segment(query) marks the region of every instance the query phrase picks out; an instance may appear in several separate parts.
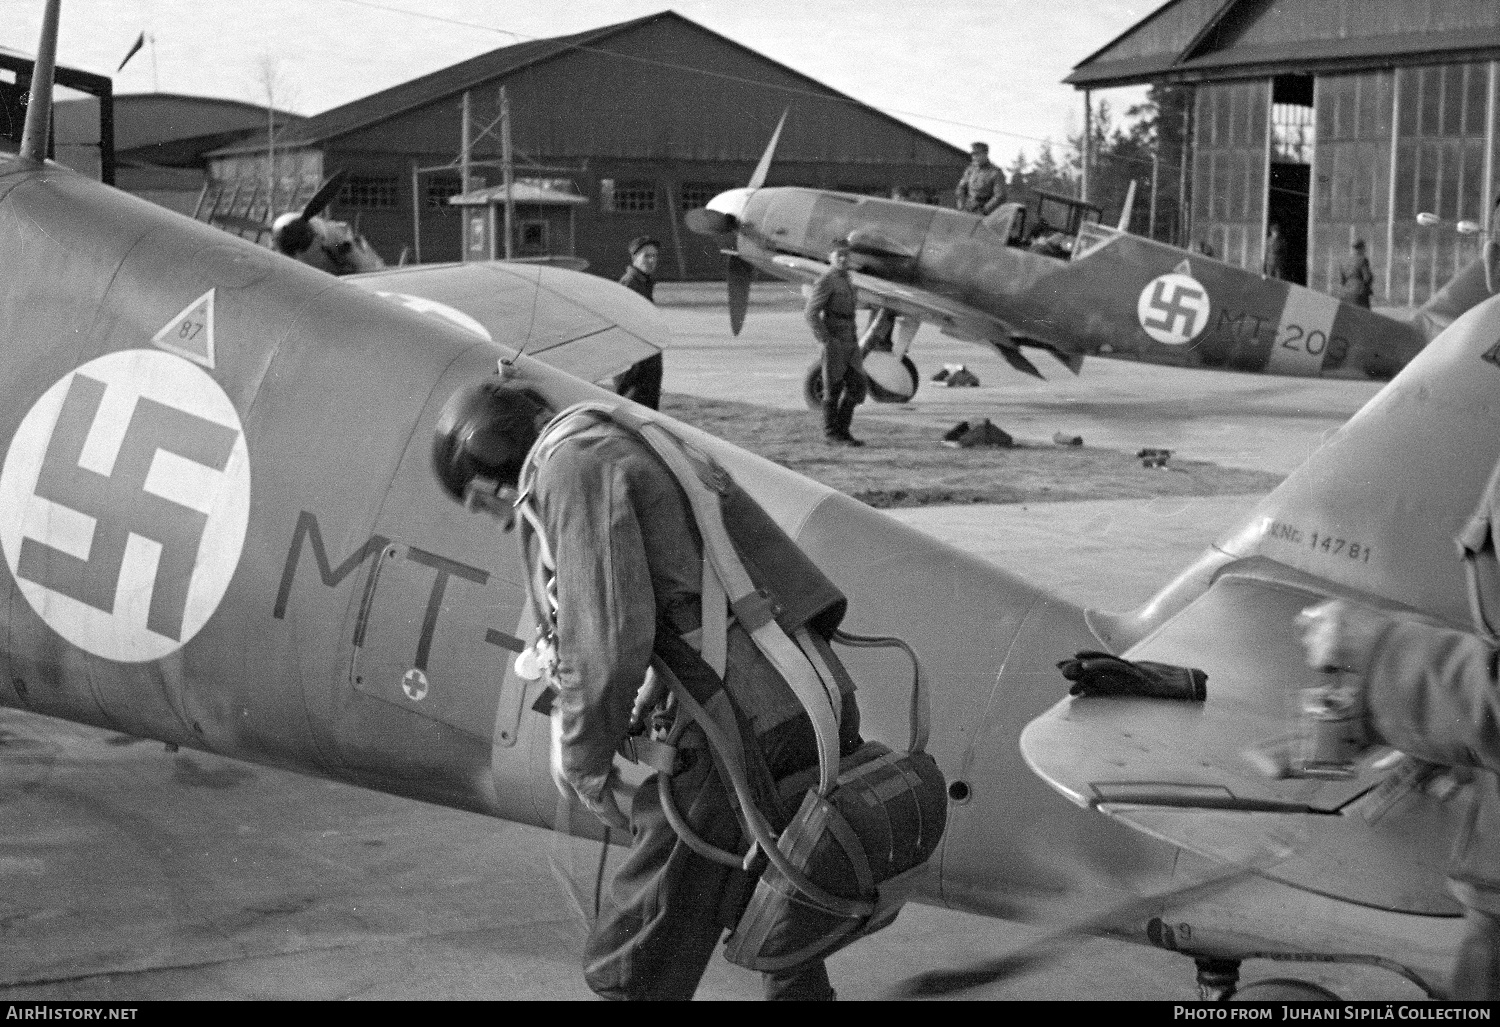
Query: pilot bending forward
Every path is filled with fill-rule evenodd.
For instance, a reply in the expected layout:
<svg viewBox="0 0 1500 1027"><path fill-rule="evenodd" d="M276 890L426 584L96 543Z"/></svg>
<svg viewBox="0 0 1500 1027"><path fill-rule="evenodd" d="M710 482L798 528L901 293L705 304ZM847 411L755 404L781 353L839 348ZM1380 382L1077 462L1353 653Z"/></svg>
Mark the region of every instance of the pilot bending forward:
<svg viewBox="0 0 1500 1027"><path fill-rule="evenodd" d="M533 574L533 600L555 588L538 617L552 625L557 655L551 677L559 692L553 715L553 770L561 791L571 792L605 824L632 831L632 848L614 878L610 900L589 933L584 961L586 983L606 999L689 1000L725 928L735 925L754 884L742 871L702 858L677 836L660 804L660 775L652 775L634 792L628 819L619 807L620 781L613 758L631 729L633 709L662 631L694 639L701 617L702 549L687 500L671 473L636 434L602 416L568 412L542 430L551 415L533 394L494 380L453 397L440 419L434 454L437 473L450 494L506 518L511 504L500 497L517 486L525 466L528 489L523 515L535 518L527 562ZM739 705L773 780L819 764L814 731L799 701L742 629L730 622L725 685ZM705 748L690 747L696 726L685 736L677 772L669 782L677 807L703 840L722 848L742 851L741 826ZM783 535L753 558L793 595L838 593ZM766 997L773 999L830 999L835 997L821 960L765 975ZM859 747L858 716L852 693L844 698L840 748L846 754Z"/></svg>
<svg viewBox="0 0 1500 1027"><path fill-rule="evenodd" d="M1465 908L1466 930L1454 968L1449 998L1467 1000L1500 1000L1500 630L1500 565L1496 556L1496 529L1500 527L1500 469L1498 465L1475 515L1457 541L1466 568L1474 633L1452 630L1400 618L1342 601L1328 602L1303 615L1308 662L1315 667L1337 667L1363 676L1369 733L1403 751L1441 765L1477 769L1467 821L1459 835L1449 870L1451 889Z"/></svg>

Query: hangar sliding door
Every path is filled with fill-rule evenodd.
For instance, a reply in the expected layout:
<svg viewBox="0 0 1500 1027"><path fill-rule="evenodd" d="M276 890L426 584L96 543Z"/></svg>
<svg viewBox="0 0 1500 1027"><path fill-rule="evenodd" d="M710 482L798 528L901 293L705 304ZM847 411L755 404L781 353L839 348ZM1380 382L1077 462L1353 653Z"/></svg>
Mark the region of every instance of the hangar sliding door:
<svg viewBox="0 0 1500 1027"><path fill-rule="evenodd" d="M1197 88L1194 128L1196 154L1193 173L1193 239L1207 244L1215 255L1226 262L1259 271L1262 259L1265 225L1271 86L1270 79L1204 84Z"/></svg>
<svg viewBox="0 0 1500 1027"><path fill-rule="evenodd" d="M1318 77L1315 91L1316 145L1312 191L1313 212L1307 280L1309 287L1336 295L1340 288L1339 267L1354 239L1363 239L1375 274L1374 301L1377 306L1388 301L1387 223L1389 218L1395 71L1386 71Z"/></svg>
<svg viewBox="0 0 1500 1027"><path fill-rule="evenodd" d="M1422 304L1480 252L1480 239L1455 233L1453 225L1464 218L1486 224L1487 213L1494 200L1492 183L1496 127L1495 64L1485 62L1402 69L1396 70L1394 152L1392 171L1388 303L1399 306ZM1415 224L1417 213L1435 213L1444 223L1426 229ZM1381 264L1372 259L1378 275Z"/></svg>

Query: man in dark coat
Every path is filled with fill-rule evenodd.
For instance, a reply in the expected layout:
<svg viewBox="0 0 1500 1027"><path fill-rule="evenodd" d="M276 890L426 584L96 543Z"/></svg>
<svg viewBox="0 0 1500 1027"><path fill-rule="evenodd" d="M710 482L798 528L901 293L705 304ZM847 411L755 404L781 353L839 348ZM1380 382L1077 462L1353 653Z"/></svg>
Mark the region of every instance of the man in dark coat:
<svg viewBox="0 0 1500 1027"><path fill-rule="evenodd" d="M1369 309L1371 305L1374 278L1370 263L1367 257L1365 244L1362 239L1355 239L1351 244L1350 252L1339 265L1340 297L1342 301Z"/></svg>
<svg viewBox="0 0 1500 1027"><path fill-rule="evenodd" d="M664 367L663 355L659 352L640 361L616 377L614 381L615 391L620 395L653 410L659 409ZM631 241L628 248L630 264L619 283L654 303L655 272L659 263L660 243L650 236L639 236Z"/></svg>
<svg viewBox="0 0 1500 1027"><path fill-rule="evenodd" d="M1287 279L1287 263L1286 242L1278 223L1273 222L1270 226L1265 242L1265 252L1263 260L1263 276L1268 278Z"/></svg>
<svg viewBox="0 0 1500 1027"><path fill-rule="evenodd" d="M839 241L829 253L829 269L814 282L805 309L805 317L823 351L822 362L823 395L822 410L825 440L831 445L860 446L864 444L849 433L855 407L865 399L867 386L856 336L856 293L848 273L850 252L847 243Z"/></svg>

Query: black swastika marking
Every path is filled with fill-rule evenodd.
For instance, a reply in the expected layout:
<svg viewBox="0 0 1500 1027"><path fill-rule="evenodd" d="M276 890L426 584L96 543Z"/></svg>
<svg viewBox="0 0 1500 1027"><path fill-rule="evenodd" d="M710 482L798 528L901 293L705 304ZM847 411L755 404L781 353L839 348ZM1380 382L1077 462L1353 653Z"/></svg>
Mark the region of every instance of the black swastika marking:
<svg viewBox="0 0 1500 1027"><path fill-rule="evenodd" d="M112 614L128 537L133 533L161 544L147 621L150 632L180 641L189 585L208 515L145 491L146 478L158 449L222 472L240 435L237 430L139 396L110 475L102 475L78 466L82 451L106 390L105 384L82 374L74 374L40 471L35 495L96 519L88 560L82 560L29 537L23 538L16 575L107 613Z"/></svg>
<svg viewBox="0 0 1500 1027"><path fill-rule="evenodd" d="M1202 307L1195 303L1188 303L1186 300L1201 301L1204 295L1200 292L1174 287L1171 301L1166 298L1165 293L1169 282L1159 281L1154 284L1150 305L1154 317L1146 322L1147 327L1163 330L1178 336L1190 336ZM1177 327L1180 319L1183 326Z"/></svg>

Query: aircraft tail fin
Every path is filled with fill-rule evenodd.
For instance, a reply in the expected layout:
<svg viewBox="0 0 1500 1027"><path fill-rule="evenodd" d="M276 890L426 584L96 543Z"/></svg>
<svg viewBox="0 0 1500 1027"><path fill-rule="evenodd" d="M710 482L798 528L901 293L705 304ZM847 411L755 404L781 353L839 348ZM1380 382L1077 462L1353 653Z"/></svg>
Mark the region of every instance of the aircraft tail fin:
<svg viewBox="0 0 1500 1027"><path fill-rule="evenodd" d="M1129 183L1126 196L1116 228L1122 232L1129 232L1132 219L1134 203L1136 195L1137 182L1133 177Z"/></svg>
<svg viewBox="0 0 1500 1027"><path fill-rule="evenodd" d="M51 119L53 84L61 0L47 0L38 48L33 70L30 92L19 152L21 158L36 161L43 161L47 156Z"/></svg>
<svg viewBox="0 0 1500 1027"><path fill-rule="evenodd" d="M1451 280L1413 314L1412 322L1430 342L1467 311L1500 291L1500 241L1490 239L1485 242L1481 256L1458 271Z"/></svg>
<svg viewBox="0 0 1500 1027"><path fill-rule="evenodd" d="M1309 593L1342 596L1395 609L1404 609L1460 627L1469 625L1466 584L1454 540L1468 522L1500 454L1500 297L1489 298L1460 316L1347 422L1329 432L1307 460L1196 562L1141 609L1122 615L1090 613L1090 625L1116 652L1126 650L1196 599L1229 564Z"/></svg>

